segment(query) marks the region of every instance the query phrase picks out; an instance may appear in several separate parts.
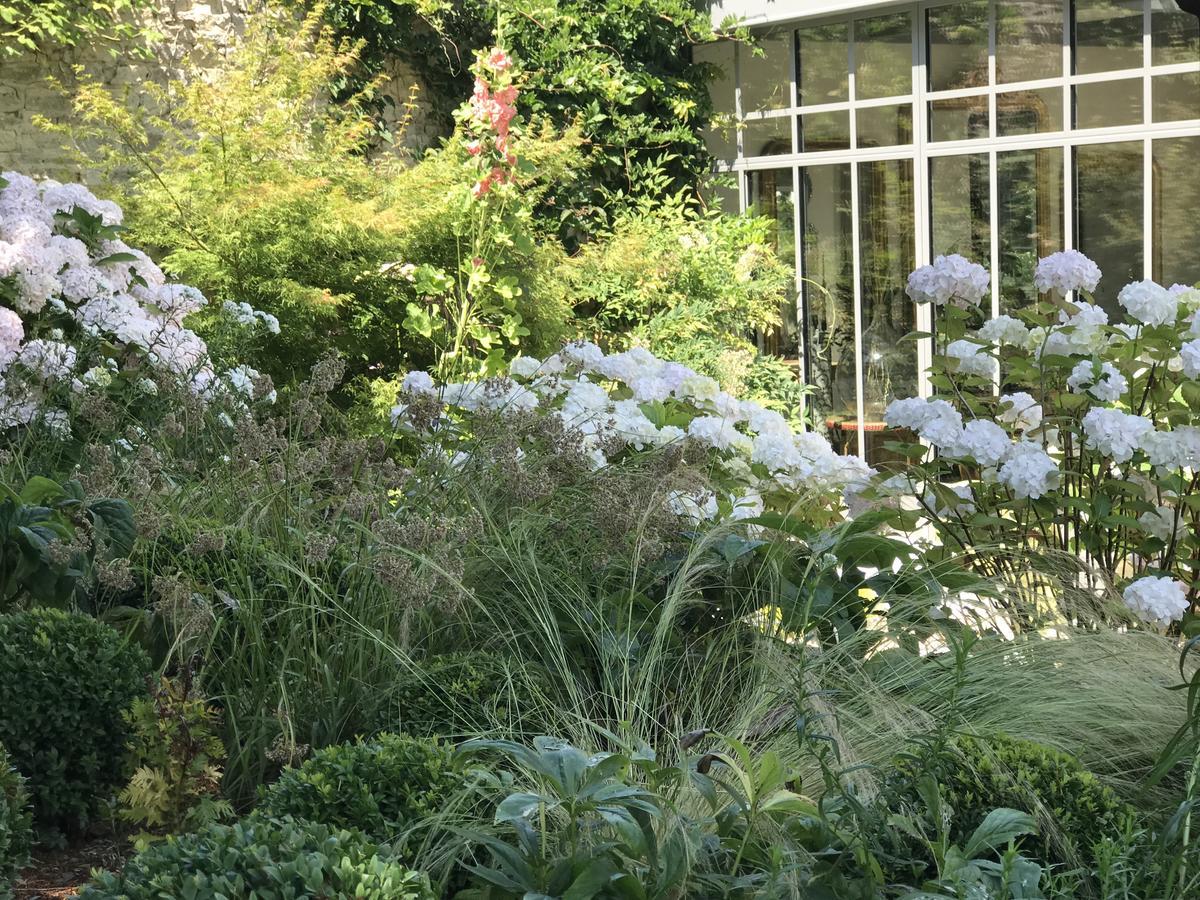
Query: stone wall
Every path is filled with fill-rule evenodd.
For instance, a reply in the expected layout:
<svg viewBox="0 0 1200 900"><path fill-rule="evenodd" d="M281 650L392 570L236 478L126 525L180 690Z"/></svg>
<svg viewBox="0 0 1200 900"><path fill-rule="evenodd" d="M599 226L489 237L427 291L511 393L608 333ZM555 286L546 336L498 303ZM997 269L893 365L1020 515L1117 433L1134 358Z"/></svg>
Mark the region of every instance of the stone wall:
<svg viewBox="0 0 1200 900"><path fill-rule="evenodd" d="M77 64L99 81L118 90L148 80L161 83L180 73L182 63L200 42L222 48L232 46L243 31L248 16L261 6L261 0L157 0L157 6L143 14L149 30L163 36L149 45L143 59L128 53L112 53L110 48L83 47L24 54L14 59L0 57L0 170L14 170L66 180L82 180L83 173L58 134L47 132L33 123L34 116L39 114L53 121L64 121L70 114L70 101L52 85L53 79L70 88ZM439 120L423 100L425 94L418 75L397 60L393 65L385 92L393 101L391 118L408 117L408 123L398 141L409 150L418 150L434 145L443 134ZM408 104L415 85L416 105Z"/></svg>

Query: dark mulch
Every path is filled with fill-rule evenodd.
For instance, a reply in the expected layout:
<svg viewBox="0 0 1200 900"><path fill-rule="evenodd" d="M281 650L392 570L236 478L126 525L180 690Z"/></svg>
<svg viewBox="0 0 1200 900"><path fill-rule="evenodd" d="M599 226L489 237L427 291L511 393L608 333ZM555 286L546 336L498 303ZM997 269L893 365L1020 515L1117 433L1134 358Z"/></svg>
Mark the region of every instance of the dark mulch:
<svg viewBox="0 0 1200 900"><path fill-rule="evenodd" d="M130 843L125 839L106 837L92 840L61 850L37 850L29 867L24 870L14 889L15 900L33 900L72 897L89 879L92 868L118 869L128 854Z"/></svg>

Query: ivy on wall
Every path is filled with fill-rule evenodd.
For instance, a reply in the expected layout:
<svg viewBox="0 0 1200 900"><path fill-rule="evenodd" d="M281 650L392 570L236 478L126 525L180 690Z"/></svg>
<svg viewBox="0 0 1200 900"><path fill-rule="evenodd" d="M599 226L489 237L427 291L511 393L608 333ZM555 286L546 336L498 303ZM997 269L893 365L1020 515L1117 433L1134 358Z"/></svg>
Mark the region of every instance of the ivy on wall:
<svg viewBox="0 0 1200 900"><path fill-rule="evenodd" d="M114 54L121 39L135 36L141 30L130 14L151 5L152 0L3 0L0 4L0 59L53 46L74 46L80 44L109 45Z"/></svg>

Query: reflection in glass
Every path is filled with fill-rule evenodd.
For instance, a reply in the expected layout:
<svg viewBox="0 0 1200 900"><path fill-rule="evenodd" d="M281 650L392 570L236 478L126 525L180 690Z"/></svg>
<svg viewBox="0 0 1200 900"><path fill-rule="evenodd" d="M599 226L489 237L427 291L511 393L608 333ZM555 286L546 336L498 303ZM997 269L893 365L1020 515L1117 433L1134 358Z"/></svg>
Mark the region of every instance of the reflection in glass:
<svg viewBox="0 0 1200 900"><path fill-rule="evenodd" d="M1157 76L1152 79L1152 117L1154 122L1161 122L1200 119L1200 72L1189 72Z"/></svg>
<svg viewBox="0 0 1200 900"><path fill-rule="evenodd" d="M1194 62L1200 59L1200 16L1179 11L1177 0L1152 3L1151 33L1152 49L1152 65Z"/></svg>
<svg viewBox="0 0 1200 900"><path fill-rule="evenodd" d="M931 219L932 251L934 255L956 253L989 268L990 248L989 167L987 153L957 156L937 157L930 160Z"/></svg>
<svg viewBox="0 0 1200 900"><path fill-rule="evenodd" d="M709 152L715 157L721 159L731 159L736 156L735 103L735 70L734 57L736 45L733 41L720 41L694 46L693 51L693 62L712 66L713 77L709 81L709 91L715 116L711 124L704 129L703 136Z"/></svg>
<svg viewBox="0 0 1200 900"><path fill-rule="evenodd" d="M997 136L1020 135L1062 131L1063 92L1060 87L1006 92L997 94Z"/></svg>
<svg viewBox="0 0 1200 900"><path fill-rule="evenodd" d="M989 137L988 102L987 97L967 97L938 100L929 102L930 136L931 141L944 141L963 140Z"/></svg>
<svg viewBox="0 0 1200 900"><path fill-rule="evenodd" d="M842 452L857 452L857 433L851 172L849 163L809 166L801 171L801 223L803 231L805 335L805 379L813 388L809 401L813 422L827 427L829 437Z"/></svg>
<svg viewBox="0 0 1200 900"><path fill-rule="evenodd" d="M732 173L719 173L711 176L703 185L702 196L707 208L718 210L727 215L737 215L739 211L739 193L737 176Z"/></svg>
<svg viewBox="0 0 1200 900"><path fill-rule="evenodd" d="M1008 313L1032 304L1038 297L1033 281L1037 260L1063 249L1063 152L1061 148L1045 148L997 153L997 218L1001 303L1001 313Z"/></svg>
<svg viewBox="0 0 1200 900"><path fill-rule="evenodd" d="M1092 83L1079 84L1074 87L1076 108L1075 119L1076 127L1081 129L1139 124L1143 123L1143 82L1140 78Z"/></svg>
<svg viewBox="0 0 1200 900"><path fill-rule="evenodd" d="M856 112L857 130L857 146L861 148L890 146L911 144L913 139L912 112L911 103L902 105L859 108Z"/></svg>
<svg viewBox="0 0 1200 900"><path fill-rule="evenodd" d="M739 80L741 87L742 113L790 107L791 103L792 51L790 30L755 35L756 43L761 54L745 44L739 49Z"/></svg>
<svg viewBox="0 0 1200 900"><path fill-rule="evenodd" d="M1075 0L1075 71L1082 74L1132 68L1141 68L1142 64L1143 0Z"/></svg>
<svg viewBox="0 0 1200 900"><path fill-rule="evenodd" d="M1058 77L1062 75L1063 8L1061 4L1044 0L1002 0L996 4L996 59L997 79L998 83L1011 83Z"/></svg>
<svg viewBox="0 0 1200 900"><path fill-rule="evenodd" d="M771 244L781 260L790 267L794 267L795 257L794 192L791 168L751 172L748 176L748 212L765 217L772 223ZM792 361L798 358L799 338L796 299L794 292L790 290L781 303L781 328L763 336L764 351Z"/></svg>
<svg viewBox="0 0 1200 900"><path fill-rule="evenodd" d="M911 20L907 13L856 20L854 24L855 56L855 92L858 100L912 94L912 43Z"/></svg>
<svg viewBox="0 0 1200 900"><path fill-rule="evenodd" d="M858 162L860 249L860 274L865 424L880 424L885 406L896 398L918 395L916 343L901 339L916 329L915 305L905 293L907 276L914 267L915 230L914 221L913 165L911 160ZM868 461L878 456L885 432L868 432L866 445Z"/></svg>
<svg viewBox="0 0 1200 900"><path fill-rule="evenodd" d="M831 24L802 27L798 30L798 71L797 82L800 105L815 105L848 100L849 42L849 25L845 21Z"/></svg>
<svg viewBox="0 0 1200 900"><path fill-rule="evenodd" d="M806 152L816 152L848 149L850 145L849 111L832 111L831 112L813 113L801 115L800 122L801 151Z"/></svg>
<svg viewBox="0 0 1200 900"><path fill-rule="evenodd" d="M1152 244L1154 251L1152 270L1154 279L1165 286L1177 283L1192 285L1200 282L1200 247L1196 234L1197 212L1200 206L1200 135L1154 140L1152 155Z"/></svg>
<svg viewBox="0 0 1200 900"><path fill-rule="evenodd" d="M988 86L989 17L987 0L971 0L928 10L927 16L929 88L934 91Z"/></svg>
<svg viewBox="0 0 1200 900"><path fill-rule="evenodd" d="M743 142L743 155L747 157L770 156L792 153L791 117L784 116L770 118L749 120L744 123L742 138Z"/></svg>
<svg viewBox="0 0 1200 900"><path fill-rule="evenodd" d="M1143 278L1143 144L1138 141L1113 144L1083 145L1075 148L1075 215L1077 248L1094 260L1103 273L1096 299L1109 311L1111 320L1119 320L1116 296L1125 284Z"/></svg>

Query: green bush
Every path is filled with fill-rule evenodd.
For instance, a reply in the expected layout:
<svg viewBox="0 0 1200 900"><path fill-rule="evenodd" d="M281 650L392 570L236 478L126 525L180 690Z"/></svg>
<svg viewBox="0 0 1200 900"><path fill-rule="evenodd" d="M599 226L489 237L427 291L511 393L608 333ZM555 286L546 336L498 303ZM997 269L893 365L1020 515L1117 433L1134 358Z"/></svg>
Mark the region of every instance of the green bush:
<svg viewBox="0 0 1200 900"><path fill-rule="evenodd" d="M213 825L197 833L171 838L136 855L119 875L100 872L79 896L93 900L157 900L163 898L255 897L259 900L292 900L296 898L374 898L386 900L433 900L426 877L398 863L388 851L368 841L360 832L340 830L316 823L253 817L232 825Z"/></svg>
<svg viewBox="0 0 1200 900"><path fill-rule="evenodd" d="M469 737L500 727L508 731L521 731L539 705L538 686L529 680L529 668L516 669L505 657L486 652L475 651L437 655L423 661L419 668L400 677L392 690L381 727L397 727L408 733L453 738Z"/></svg>
<svg viewBox="0 0 1200 900"><path fill-rule="evenodd" d="M1094 846L1103 838L1121 834L1127 821L1136 816L1136 811L1070 755L1035 742L994 734L982 739L963 735L955 737L933 773L952 813L951 839L962 843L993 809L1004 806L1030 813L1039 824L1039 834L1022 839L1024 853L1045 863L1092 864ZM912 800L911 787L919 773L910 763L901 763L892 781L900 796Z"/></svg>
<svg viewBox="0 0 1200 900"><path fill-rule="evenodd" d="M150 662L140 647L127 643L113 628L89 617L47 608L0 617L0 741L7 747L14 764L28 780L39 829L73 831L84 827L100 803L126 782L127 772L125 748L130 729L123 715L136 698L145 696Z"/></svg>
<svg viewBox="0 0 1200 900"><path fill-rule="evenodd" d="M382 734L370 742L334 745L321 750L297 768L289 768L264 793L261 812L274 817L292 816L340 828L358 828L375 839L388 842L419 821L433 815L464 782L448 744L396 734Z"/></svg>
<svg viewBox="0 0 1200 900"><path fill-rule="evenodd" d="M32 828L29 807L29 797L24 778L11 764L6 750L0 744L0 898L11 896L11 885L18 872L28 861L32 838Z"/></svg>

